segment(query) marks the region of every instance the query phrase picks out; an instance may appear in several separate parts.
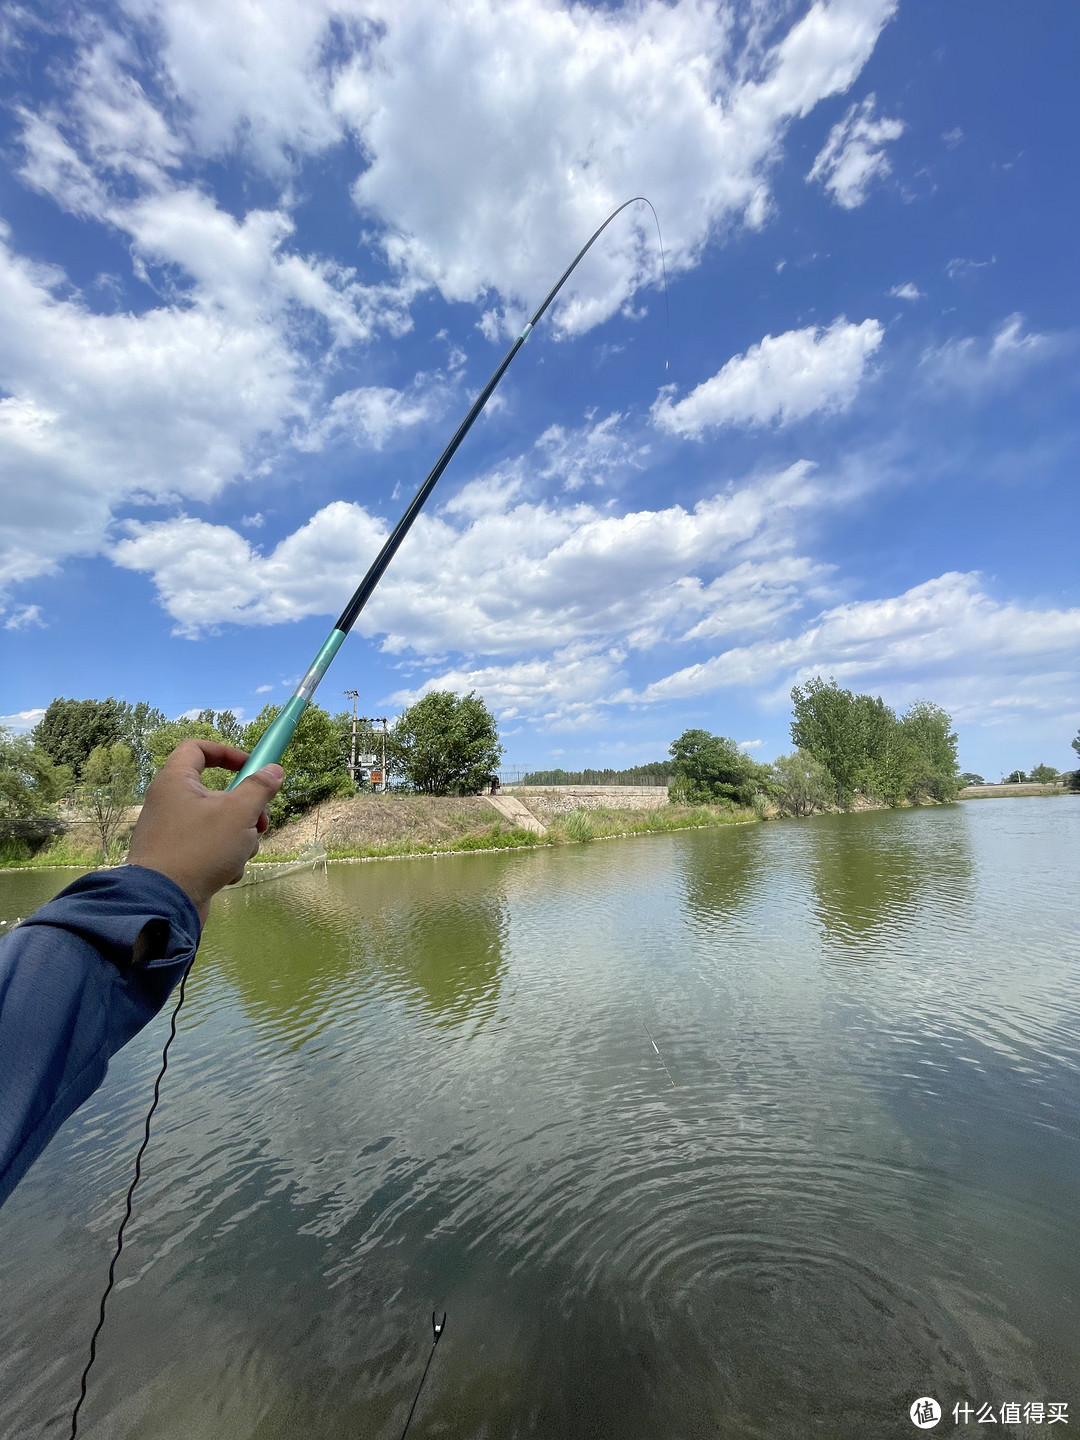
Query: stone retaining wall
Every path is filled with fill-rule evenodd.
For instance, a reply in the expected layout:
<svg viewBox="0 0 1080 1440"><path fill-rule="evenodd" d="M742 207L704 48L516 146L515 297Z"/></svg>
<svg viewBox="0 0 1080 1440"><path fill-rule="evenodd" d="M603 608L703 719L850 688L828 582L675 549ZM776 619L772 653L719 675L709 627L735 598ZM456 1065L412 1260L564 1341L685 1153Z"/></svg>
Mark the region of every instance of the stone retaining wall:
<svg viewBox="0 0 1080 1440"><path fill-rule="evenodd" d="M545 821L578 810L619 809L658 809L668 804L668 786L575 785L561 786L534 786L512 785L501 787L501 791L517 796L537 815Z"/></svg>

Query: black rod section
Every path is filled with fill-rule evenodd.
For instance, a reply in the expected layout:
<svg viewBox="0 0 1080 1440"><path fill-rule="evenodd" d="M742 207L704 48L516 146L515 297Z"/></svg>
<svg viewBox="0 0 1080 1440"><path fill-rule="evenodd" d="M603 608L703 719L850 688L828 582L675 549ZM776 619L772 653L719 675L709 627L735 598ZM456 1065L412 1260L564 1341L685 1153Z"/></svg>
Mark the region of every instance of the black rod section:
<svg viewBox="0 0 1080 1440"><path fill-rule="evenodd" d="M641 201L652 207L646 196L637 196L625 202L610 214L581 249L517 338L471 407L450 441L386 541L336 623L335 629L345 633L350 631L443 473L470 429L492 395L532 329L542 317L576 267L609 224L628 206Z"/></svg>

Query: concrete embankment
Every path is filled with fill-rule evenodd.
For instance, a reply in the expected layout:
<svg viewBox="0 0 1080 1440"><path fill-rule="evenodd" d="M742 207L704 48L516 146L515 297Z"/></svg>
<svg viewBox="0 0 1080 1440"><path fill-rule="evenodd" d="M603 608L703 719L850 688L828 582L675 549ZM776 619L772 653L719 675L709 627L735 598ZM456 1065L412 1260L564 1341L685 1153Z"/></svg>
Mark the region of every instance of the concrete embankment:
<svg viewBox="0 0 1080 1440"><path fill-rule="evenodd" d="M1036 795L1043 796L1073 793L1060 784L1023 783L1025 784L990 784L967 787L960 791L958 799L991 798L1000 798L1012 796L1027 796Z"/></svg>

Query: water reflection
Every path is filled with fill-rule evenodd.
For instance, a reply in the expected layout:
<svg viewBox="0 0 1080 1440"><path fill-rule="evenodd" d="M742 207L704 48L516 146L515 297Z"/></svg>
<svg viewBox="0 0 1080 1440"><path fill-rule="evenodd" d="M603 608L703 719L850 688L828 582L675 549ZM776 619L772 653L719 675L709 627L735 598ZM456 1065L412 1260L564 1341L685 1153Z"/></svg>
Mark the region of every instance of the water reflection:
<svg viewBox="0 0 1080 1440"><path fill-rule="evenodd" d="M352 1009L375 993L394 992L421 1006L441 1026L482 1020L495 1010L503 968L506 898L486 867L478 867L468 856L396 865L334 866L326 873L292 875L226 895L217 905L204 942L202 968L229 983L247 1013L294 1049L317 1034L345 1007Z"/></svg>
<svg viewBox="0 0 1080 1440"><path fill-rule="evenodd" d="M819 817L809 823L812 832L811 867L815 913L832 941L866 950L867 942L881 941L918 922L924 900L931 898L936 909L960 907L970 895L972 867L970 839L961 806L914 815L873 813Z"/></svg>
<svg viewBox="0 0 1080 1440"><path fill-rule="evenodd" d="M755 823L706 833L710 842L684 846L681 855L684 898L692 922L713 926L729 922L754 893L760 882L762 864L765 856L763 827Z"/></svg>
<svg viewBox="0 0 1080 1440"><path fill-rule="evenodd" d="M432 1308L451 1314L411 1434L461 1437L618 1435L620 1439L909 1436L911 1397L1041 1400L1071 1395L1080 1345L1074 1199L1080 1179L1080 964L1065 895L1080 834L1080 802L1001 801L1002 809L848 816L511 855L336 868L227 896L215 917L170 1068L87 1411L87 1436L399 1436L428 1350ZM0 1216L0 1433L44 1440L78 1375L165 1026L164 1016L120 1055L107 1083L42 1158ZM671 1087L643 1031L645 1016L679 1085ZM868 950L891 963L821 965Z"/></svg>

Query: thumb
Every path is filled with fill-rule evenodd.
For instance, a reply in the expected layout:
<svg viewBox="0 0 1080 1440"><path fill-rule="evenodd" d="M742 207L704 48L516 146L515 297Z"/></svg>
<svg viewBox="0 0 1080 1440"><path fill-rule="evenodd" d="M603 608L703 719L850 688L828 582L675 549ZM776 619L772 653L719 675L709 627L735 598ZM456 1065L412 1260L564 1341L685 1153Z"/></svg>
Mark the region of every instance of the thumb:
<svg viewBox="0 0 1080 1440"><path fill-rule="evenodd" d="M277 764L268 764L244 779L238 787L232 792L233 802L252 825L256 823L260 814L277 794L282 786L284 775L283 768Z"/></svg>

